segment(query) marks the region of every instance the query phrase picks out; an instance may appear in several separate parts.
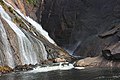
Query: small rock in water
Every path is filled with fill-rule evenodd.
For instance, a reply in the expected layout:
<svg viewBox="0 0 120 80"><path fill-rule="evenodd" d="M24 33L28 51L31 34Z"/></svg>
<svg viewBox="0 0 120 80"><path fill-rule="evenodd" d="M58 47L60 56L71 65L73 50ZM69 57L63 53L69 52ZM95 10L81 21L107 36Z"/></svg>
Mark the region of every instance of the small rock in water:
<svg viewBox="0 0 120 80"><path fill-rule="evenodd" d="M0 74L3 74L8 73L13 71L13 69L8 66L0 66Z"/></svg>
<svg viewBox="0 0 120 80"><path fill-rule="evenodd" d="M63 58L57 58L56 57L55 62L65 62L67 61Z"/></svg>
<svg viewBox="0 0 120 80"><path fill-rule="evenodd" d="M26 65L19 65L14 68L15 71L23 71L34 70L32 69L36 66L31 64L30 65L24 64Z"/></svg>

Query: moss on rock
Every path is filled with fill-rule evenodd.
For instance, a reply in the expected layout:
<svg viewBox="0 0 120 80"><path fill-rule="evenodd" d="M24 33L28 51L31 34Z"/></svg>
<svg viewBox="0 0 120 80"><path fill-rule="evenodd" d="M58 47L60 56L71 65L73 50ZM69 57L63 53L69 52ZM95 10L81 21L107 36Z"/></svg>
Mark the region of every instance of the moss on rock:
<svg viewBox="0 0 120 80"><path fill-rule="evenodd" d="M27 0L28 5L29 4L36 5L37 1L38 0Z"/></svg>
<svg viewBox="0 0 120 80"><path fill-rule="evenodd" d="M0 66L0 74L3 74L8 73L13 71L13 69L8 66Z"/></svg>

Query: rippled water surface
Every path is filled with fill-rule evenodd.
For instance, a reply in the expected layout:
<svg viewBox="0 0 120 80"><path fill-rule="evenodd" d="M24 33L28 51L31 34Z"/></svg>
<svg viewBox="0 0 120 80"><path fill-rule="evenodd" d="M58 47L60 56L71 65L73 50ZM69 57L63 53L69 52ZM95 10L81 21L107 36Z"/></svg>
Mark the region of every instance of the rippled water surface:
<svg viewBox="0 0 120 80"><path fill-rule="evenodd" d="M106 68L102 69L100 68L94 69L96 68L90 68L92 69L77 70L74 69L70 70L64 71L57 70L59 71L54 71L39 73L28 73L20 72L7 74L0 76L0 80L120 80L120 69L117 68L113 69L104 69Z"/></svg>

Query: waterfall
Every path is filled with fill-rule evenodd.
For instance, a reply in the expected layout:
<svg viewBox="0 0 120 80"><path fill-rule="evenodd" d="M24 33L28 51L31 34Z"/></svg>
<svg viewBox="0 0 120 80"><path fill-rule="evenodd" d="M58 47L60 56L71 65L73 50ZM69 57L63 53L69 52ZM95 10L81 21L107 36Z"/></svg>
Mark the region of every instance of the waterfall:
<svg viewBox="0 0 120 80"><path fill-rule="evenodd" d="M2 7L1 8L1 12L0 12L2 17L9 25L14 31L17 35L19 46L19 52L20 50L19 54L20 52L20 57L22 61L21 60L22 64L36 64L37 62L37 58L33 49L31 43L22 31L12 22L10 16L4 11Z"/></svg>
<svg viewBox="0 0 120 80"><path fill-rule="evenodd" d="M45 31L40 24L39 24L28 16L24 16L20 11L21 10L15 9L16 12L20 15L26 20L33 25L34 28L42 35L50 42L51 42L51 43L56 45L57 44L53 41L55 40L53 40L49 37L48 32Z"/></svg>
<svg viewBox="0 0 120 80"><path fill-rule="evenodd" d="M50 38L48 34L49 33L45 31L40 24L39 24L31 18L29 16L25 16L25 15L21 13L19 9L15 9L8 3L4 0L3 1L4 3L13 9L23 18L27 21L32 25L33 25L34 28L42 35L51 43L55 45L56 45L56 44L53 39Z"/></svg>
<svg viewBox="0 0 120 80"><path fill-rule="evenodd" d="M6 65L8 64L9 66L13 68L14 66L14 62L12 53L9 42L7 38L7 35L5 30L1 21L0 22L0 32L3 45L3 53L5 53L4 56L2 55L2 52L0 56L1 58L2 59L4 57L5 59L6 60L5 63L4 62L4 60L0 60L2 61L0 62L3 63Z"/></svg>
<svg viewBox="0 0 120 80"><path fill-rule="evenodd" d="M40 25L32 19L29 17L27 17L27 21L31 23L37 30L38 32L44 36L47 40L53 44L55 44L56 45L54 41L49 37L48 33L44 30L43 29L41 26L42 25Z"/></svg>
<svg viewBox="0 0 120 80"><path fill-rule="evenodd" d="M27 31L23 30L22 30L13 22L11 18L5 11L0 4L0 13L2 18L6 21L10 28L14 31L17 36L17 40L19 49L19 57L21 61L21 65L28 64L34 64L39 63L41 59L46 60L47 58L47 53L44 46L42 42L34 37L35 36L30 35ZM2 36L2 43L4 43L4 49L5 49L3 54L5 54L5 58L7 59L7 65L13 68L14 67L19 64L14 64L16 63L14 59L15 59L10 47L9 42L7 38L7 35L3 25L2 26L2 22L0 22L0 28L2 29L0 29ZM55 42L49 37L47 32L43 30L41 26L36 22L30 18L29 17L25 17L22 13L18 13L20 14L25 18L26 18L27 21L32 23L33 26L36 27L36 28L40 33L41 34L47 39L48 39L48 41L55 44Z"/></svg>
<svg viewBox="0 0 120 80"><path fill-rule="evenodd" d="M46 51L44 46L43 48L44 45L41 41L37 39L26 31L24 29L23 31L26 35L30 41L33 45L34 49L33 47L34 51L38 54L37 55L40 59L47 60L47 51ZM42 57L39 55L44 55Z"/></svg>

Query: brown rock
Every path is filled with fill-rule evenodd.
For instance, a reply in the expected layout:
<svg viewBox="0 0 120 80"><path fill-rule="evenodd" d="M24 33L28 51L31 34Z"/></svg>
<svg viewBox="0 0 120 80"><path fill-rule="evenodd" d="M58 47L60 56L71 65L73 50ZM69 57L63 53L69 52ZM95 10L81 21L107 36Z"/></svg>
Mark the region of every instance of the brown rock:
<svg viewBox="0 0 120 80"><path fill-rule="evenodd" d="M65 62L67 61L63 58L57 58L56 57L55 62Z"/></svg>
<svg viewBox="0 0 120 80"><path fill-rule="evenodd" d="M15 8L21 9L20 10L24 15L26 15L26 13L24 5L22 0L5 0Z"/></svg>
<svg viewBox="0 0 120 80"><path fill-rule="evenodd" d="M13 71L13 69L8 66L0 66L0 74L3 74L8 73Z"/></svg>
<svg viewBox="0 0 120 80"><path fill-rule="evenodd" d="M102 60L98 57L93 57L95 58L87 57L89 58L82 59L78 61L77 62L75 65L75 66L84 67L93 67L98 66L101 61Z"/></svg>
<svg viewBox="0 0 120 80"><path fill-rule="evenodd" d="M120 67L120 62L118 61L119 62L115 62L111 60L112 61L107 60L100 56L99 57L95 57L91 58L90 57L80 60L75 63L75 66L82 67L88 67L86 68L95 67L100 67L107 68L110 67L108 68L116 67Z"/></svg>
<svg viewBox="0 0 120 80"><path fill-rule="evenodd" d="M24 64L26 65L19 65L14 68L14 71L26 71L34 69L32 68L36 66L34 65L29 64L31 65Z"/></svg>
<svg viewBox="0 0 120 80"><path fill-rule="evenodd" d="M102 54L106 59L111 60L120 60L120 42L118 42L108 47L102 51Z"/></svg>

